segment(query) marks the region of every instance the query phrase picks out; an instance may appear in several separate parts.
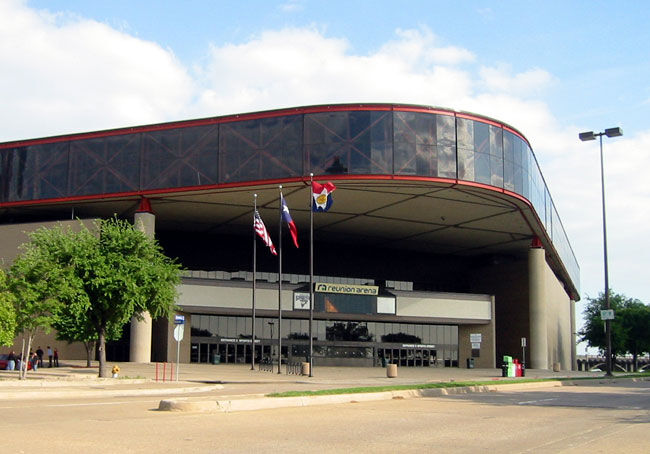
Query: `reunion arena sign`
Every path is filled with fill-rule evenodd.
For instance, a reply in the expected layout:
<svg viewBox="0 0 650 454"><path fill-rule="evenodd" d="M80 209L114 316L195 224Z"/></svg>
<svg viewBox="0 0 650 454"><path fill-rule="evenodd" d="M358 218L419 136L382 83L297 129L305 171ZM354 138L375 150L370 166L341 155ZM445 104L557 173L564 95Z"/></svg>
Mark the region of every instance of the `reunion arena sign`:
<svg viewBox="0 0 650 454"><path fill-rule="evenodd" d="M333 293L344 294L361 295L378 296L379 286L357 285L328 283L315 283L315 291L323 293Z"/></svg>

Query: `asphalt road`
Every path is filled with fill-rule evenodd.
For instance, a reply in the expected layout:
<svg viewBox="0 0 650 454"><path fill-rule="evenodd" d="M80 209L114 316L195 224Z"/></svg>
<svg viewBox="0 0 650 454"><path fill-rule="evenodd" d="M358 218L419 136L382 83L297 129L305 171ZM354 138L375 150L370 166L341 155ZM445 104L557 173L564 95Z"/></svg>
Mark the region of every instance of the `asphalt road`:
<svg viewBox="0 0 650 454"><path fill-rule="evenodd" d="M606 385L593 384L568 387L456 395L442 397L356 403L233 413L177 413L156 411L160 399L152 396L0 402L0 431L3 435L3 452L45 453L184 452L200 453L325 452L431 452L474 453L489 452L564 453L605 452L650 453L650 382L621 381Z"/></svg>

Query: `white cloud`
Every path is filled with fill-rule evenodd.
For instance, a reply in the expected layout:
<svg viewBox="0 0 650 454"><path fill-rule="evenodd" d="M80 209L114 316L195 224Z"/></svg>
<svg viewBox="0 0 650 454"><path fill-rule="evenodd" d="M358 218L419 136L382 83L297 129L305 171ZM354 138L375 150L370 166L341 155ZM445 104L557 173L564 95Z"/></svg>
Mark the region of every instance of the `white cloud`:
<svg viewBox="0 0 650 454"><path fill-rule="evenodd" d="M304 4L302 0L289 0L284 3L280 5L280 9L285 12L289 12L300 11L304 9Z"/></svg>
<svg viewBox="0 0 650 454"><path fill-rule="evenodd" d="M482 67L479 72L482 84L488 92L505 93L529 98L537 95L553 81L551 74L544 70L539 68L535 68L516 74L512 74L511 66L502 64L494 67Z"/></svg>
<svg viewBox="0 0 650 454"><path fill-rule="evenodd" d="M182 114L182 107L192 100L192 80L171 52L154 43L141 40L97 22L69 16L53 15L28 9L23 2L11 0L0 3L0 59L3 63L0 73L0 98L4 101L0 116L4 125L1 139L14 139L136 124L163 120Z"/></svg>

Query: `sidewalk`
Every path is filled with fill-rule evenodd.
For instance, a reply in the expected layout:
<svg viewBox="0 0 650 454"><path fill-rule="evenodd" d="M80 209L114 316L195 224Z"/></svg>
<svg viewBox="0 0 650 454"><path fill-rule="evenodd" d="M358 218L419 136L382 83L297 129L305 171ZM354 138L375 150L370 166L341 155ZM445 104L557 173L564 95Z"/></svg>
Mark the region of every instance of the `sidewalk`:
<svg viewBox="0 0 650 454"><path fill-rule="evenodd" d="M420 368L398 368L398 377L386 378L386 368L314 367L313 376L287 375L283 366L281 375L277 373L277 367L271 372L250 369L250 365L179 364L179 381L177 381L175 364L158 364L158 371L156 376L156 364L118 363L120 369L119 378L98 378L98 366L96 361L91 368L85 368L85 361L68 361L56 368L39 368L37 372L29 371L26 380L19 380L17 371L0 371L0 400L79 398L140 395L173 396L176 400L220 402L237 400L266 399L264 395L277 392L331 389L356 387L415 384L441 382L488 381L496 385L503 381L500 369ZM526 370L526 378L601 377L603 373L536 370ZM109 369L115 364L110 362Z"/></svg>

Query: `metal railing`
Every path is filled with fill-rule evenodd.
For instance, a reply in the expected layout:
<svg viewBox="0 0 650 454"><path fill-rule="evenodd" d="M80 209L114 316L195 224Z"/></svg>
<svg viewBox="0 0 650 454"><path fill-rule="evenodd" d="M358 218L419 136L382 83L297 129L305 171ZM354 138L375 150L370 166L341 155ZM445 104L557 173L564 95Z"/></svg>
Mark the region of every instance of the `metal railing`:
<svg viewBox="0 0 650 454"><path fill-rule="evenodd" d="M300 362L287 362L286 367L286 374L289 375L302 375L302 363Z"/></svg>
<svg viewBox="0 0 650 454"><path fill-rule="evenodd" d="M273 372L273 362L272 358L268 357L266 357L261 360L258 367L260 372L261 371L268 372Z"/></svg>

